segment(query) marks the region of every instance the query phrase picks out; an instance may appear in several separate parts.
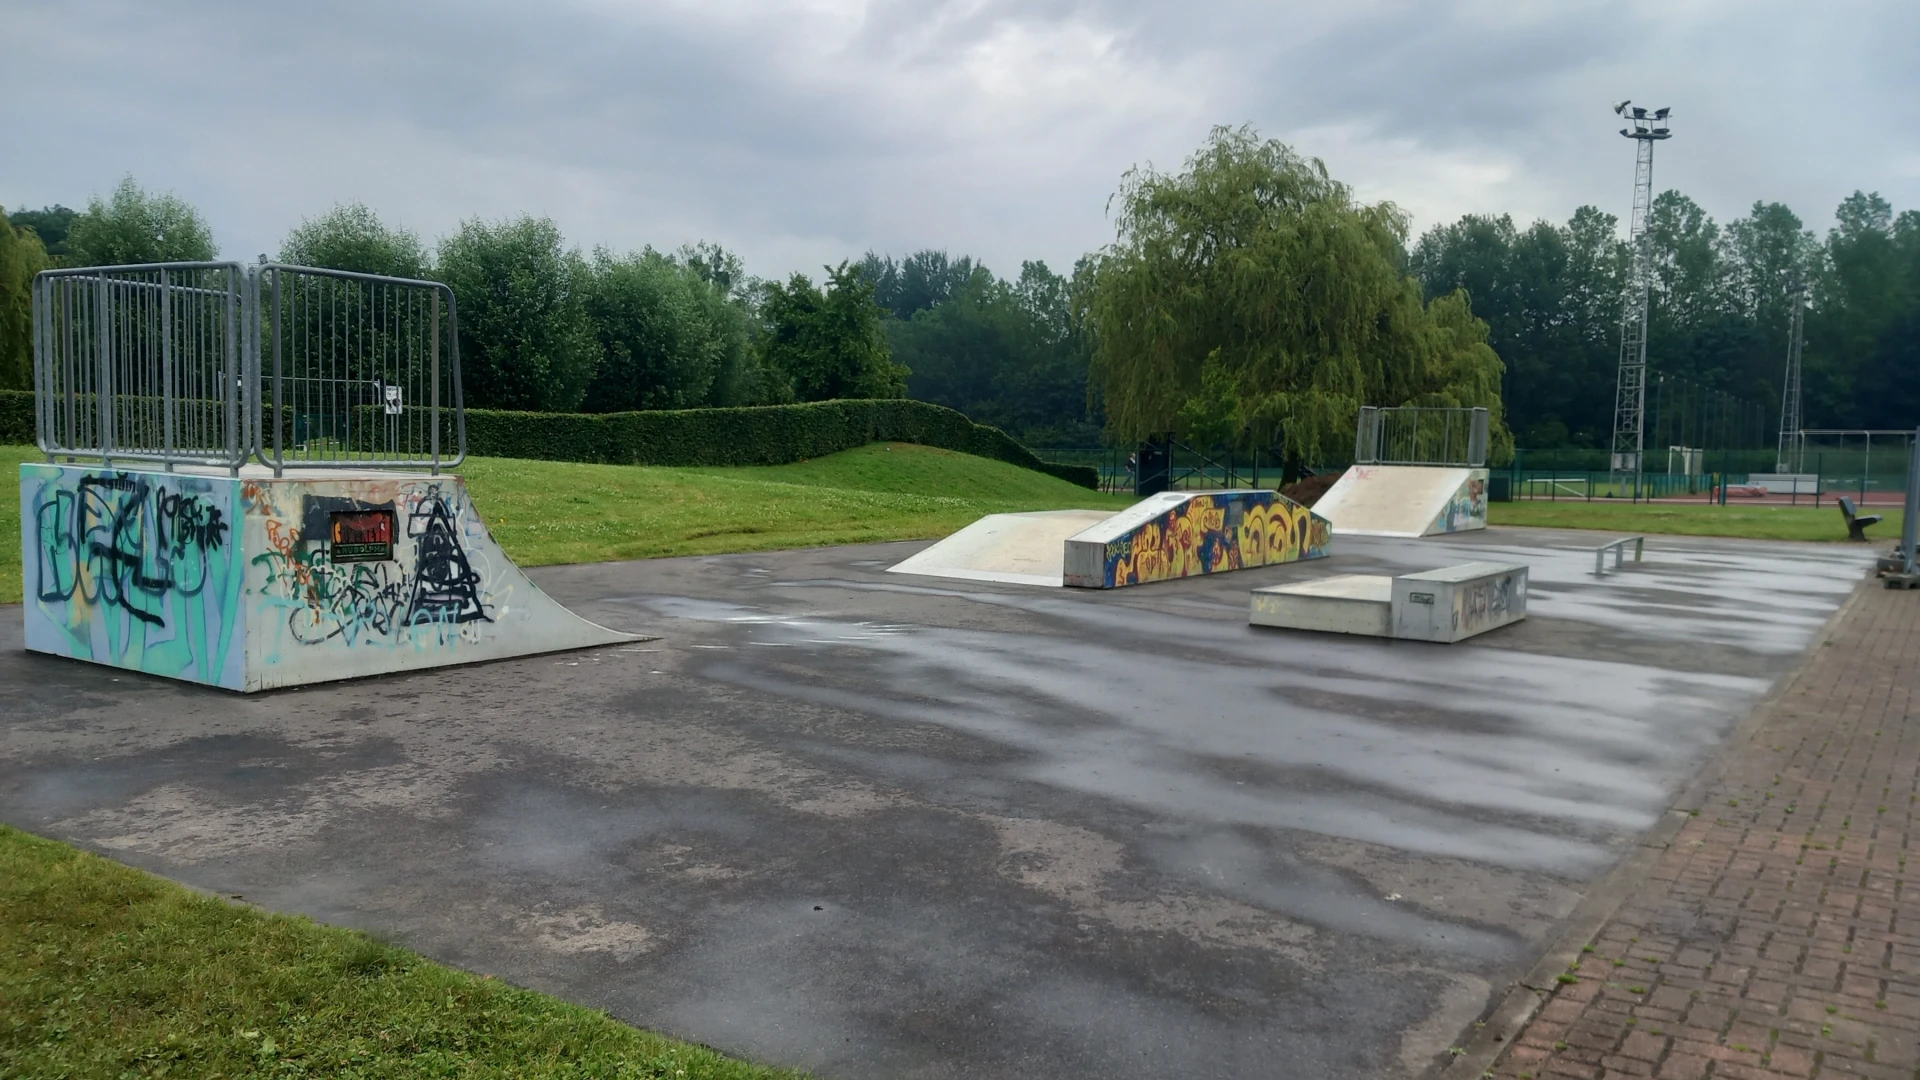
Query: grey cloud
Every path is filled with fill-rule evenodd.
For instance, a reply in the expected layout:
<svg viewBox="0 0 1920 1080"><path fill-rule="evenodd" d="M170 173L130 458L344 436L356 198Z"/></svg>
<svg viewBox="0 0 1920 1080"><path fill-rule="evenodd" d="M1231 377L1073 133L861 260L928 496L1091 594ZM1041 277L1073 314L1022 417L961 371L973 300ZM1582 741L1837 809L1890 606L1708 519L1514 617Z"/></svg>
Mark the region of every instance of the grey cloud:
<svg viewBox="0 0 1920 1080"><path fill-rule="evenodd" d="M1854 4L1847 12L1731 3L1257 3L1153 4L1130 0L980 0L976 2L815 0L807 7L734 1L523 5L338 1L323 5L16 0L8 19L19 48L0 72L0 91L16 108L11 153L0 159L0 203L78 202L129 172L201 204L230 255L272 249L290 225L340 199L357 198L431 237L471 215L550 214L582 245L669 246L704 235L740 249L757 272L774 275L876 250L936 246L975 253L999 269L1038 256L1058 266L1111 238L1103 207L1124 168L1139 161L1174 167L1214 123L1250 122L1317 155L1369 197L1390 197L1417 213L1416 229L1469 210L1563 217L1582 201L1623 211L1631 157L1604 110L1619 95L1661 95L1679 111L1679 137L1661 151L1661 178L1729 218L1757 199L1785 199L1815 225L1854 187L1879 188L1903 208L1920 202L1913 54L1920 52L1920 15L1901 0ZM1822 118L1826 152L1800 151L1771 125L1810 110Z"/></svg>

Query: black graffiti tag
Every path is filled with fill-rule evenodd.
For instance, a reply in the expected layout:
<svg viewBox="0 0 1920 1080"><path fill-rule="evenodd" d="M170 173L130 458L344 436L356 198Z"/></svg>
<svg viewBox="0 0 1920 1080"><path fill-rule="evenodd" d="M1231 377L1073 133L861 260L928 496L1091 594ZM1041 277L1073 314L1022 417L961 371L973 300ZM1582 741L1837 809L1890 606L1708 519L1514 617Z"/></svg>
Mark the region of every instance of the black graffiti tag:
<svg viewBox="0 0 1920 1080"><path fill-rule="evenodd" d="M35 514L39 578L38 599L49 602L71 601L77 593L88 603L116 608L149 625L164 625L163 606L168 595L196 596L204 588L214 553L226 545L229 528L222 510L205 496L153 485L139 476L121 473L84 475L73 490L58 488L44 494Z"/></svg>

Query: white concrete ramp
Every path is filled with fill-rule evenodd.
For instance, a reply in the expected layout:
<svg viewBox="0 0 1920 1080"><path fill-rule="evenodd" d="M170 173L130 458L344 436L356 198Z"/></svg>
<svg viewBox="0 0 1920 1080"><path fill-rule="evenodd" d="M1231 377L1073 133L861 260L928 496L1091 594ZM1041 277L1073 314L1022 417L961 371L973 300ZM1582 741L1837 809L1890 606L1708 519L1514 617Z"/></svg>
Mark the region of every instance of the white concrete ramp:
<svg viewBox="0 0 1920 1080"><path fill-rule="evenodd" d="M245 692L623 642L635 638L581 619L541 591L492 539L459 477L332 471L274 477L263 471L144 471L73 465L23 464L20 471L27 647L31 650Z"/></svg>
<svg viewBox="0 0 1920 1080"><path fill-rule="evenodd" d="M1065 540L1111 517L1107 512L1096 510L1063 510L989 515L890 568L889 572L1030 585L1057 586L1063 585Z"/></svg>
<svg viewBox="0 0 1920 1080"><path fill-rule="evenodd" d="M1486 468L1428 466L1357 465L1350 467L1313 507L1314 512L1327 518L1336 534L1409 538L1486 528Z"/></svg>

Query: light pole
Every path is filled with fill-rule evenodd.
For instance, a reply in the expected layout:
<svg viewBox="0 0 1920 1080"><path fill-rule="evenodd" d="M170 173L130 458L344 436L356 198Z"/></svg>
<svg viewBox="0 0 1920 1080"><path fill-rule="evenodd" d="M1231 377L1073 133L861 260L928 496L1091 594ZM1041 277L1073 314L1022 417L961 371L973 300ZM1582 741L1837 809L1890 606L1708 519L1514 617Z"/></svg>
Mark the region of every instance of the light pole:
<svg viewBox="0 0 1920 1080"><path fill-rule="evenodd" d="M1793 285L1787 364L1782 393L1782 405L1776 466L1776 472L1797 474L1802 466L1803 437L1800 433L1803 426L1801 387L1802 356L1804 345L1804 328L1803 315L1806 297L1805 283L1796 280Z"/></svg>
<svg viewBox="0 0 1920 1080"><path fill-rule="evenodd" d="M1622 326L1610 471L1616 484L1624 473L1632 473L1634 495L1638 496L1643 469L1645 384L1651 259L1644 235L1651 198L1653 144L1671 136L1668 120L1671 110L1665 107L1654 110L1633 106L1630 100L1618 103L1613 110L1629 123L1619 133L1635 141L1637 149L1634 193L1629 227L1632 261Z"/></svg>

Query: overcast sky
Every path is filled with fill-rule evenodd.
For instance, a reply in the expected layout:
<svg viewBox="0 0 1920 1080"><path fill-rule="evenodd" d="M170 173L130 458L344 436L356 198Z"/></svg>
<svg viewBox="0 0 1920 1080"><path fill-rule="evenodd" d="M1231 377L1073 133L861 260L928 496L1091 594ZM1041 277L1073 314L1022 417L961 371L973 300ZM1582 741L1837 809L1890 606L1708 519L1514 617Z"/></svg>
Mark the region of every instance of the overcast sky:
<svg viewBox="0 0 1920 1080"><path fill-rule="evenodd" d="M431 240L468 216L551 215L580 246L667 247L705 237L739 251L758 275L808 270L871 250L901 254L926 246L977 255L1002 272L1039 257L1060 269L1113 237L1105 205L1124 169L1139 162L1175 169L1217 123L1248 123L1317 157L1367 199L1391 199L1412 214L1416 231L1468 212L1562 219L1584 202L1626 216L1633 152L1609 109L1620 97L1675 108L1675 138L1659 147L1655 186L1680 188L1726 221L1758 199L1785 201L1823 233L1837 201L1856 188L1880 191L1899 208L1920 207L1920 10L1915 0L1614 0L1450 0L1446 3L1090 0L546 0L535 2L0 0L0 95L8 103L0 161L0 206L81 205L130 171L145 187L175 191L202 209L227 257L271 252L299 219L355 198Z"/></svg>

